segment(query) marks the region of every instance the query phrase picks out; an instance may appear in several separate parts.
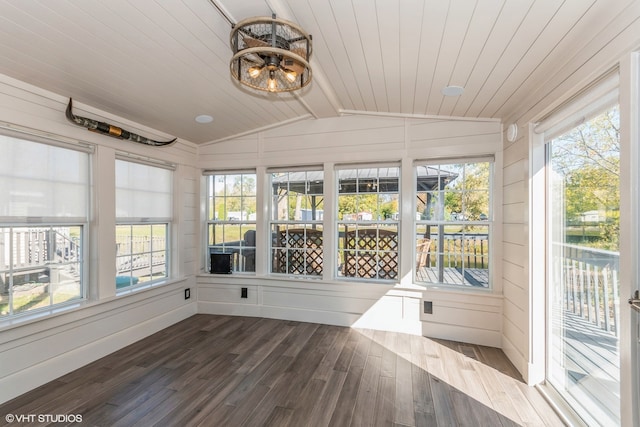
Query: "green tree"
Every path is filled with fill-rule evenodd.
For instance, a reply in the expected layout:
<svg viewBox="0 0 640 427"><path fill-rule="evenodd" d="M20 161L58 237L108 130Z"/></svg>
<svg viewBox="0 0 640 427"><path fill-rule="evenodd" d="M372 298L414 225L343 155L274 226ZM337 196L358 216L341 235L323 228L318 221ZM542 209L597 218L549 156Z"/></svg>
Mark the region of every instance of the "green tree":
<svg viewBox="0 0 640 427"><path fill-rule="evenodd" d="M383 203L379 205L379 195L376 193L358 194L340 194L338 202L338 211L339 219L343 219L344 215L355 214L362 212L372 213L373 219L378 219L378 217L384 218L384 212L388 212L392 214L397 211L397 201L394 206L393 201Z"/></svg>
<svg viewBox="0 0 640 427"><path fill-rule="evenodd" d="M248 215L256 212L256 179L251 175L220 175L215 178L217 181L215 196L214 195L215 211L218 219L223 220L228 217L228 212L244 212Z"/></svg>
<svg viewBox="0 0 640 427"><path fill-rule="evenodd" d="M479 220L481 214L489 214L489 208L490 162L481 162L479 163L469 163L462 165L443 166L444 169L449 169L458 173L458 177L447 185L445 192L445 218L454 212L464 214L468 220Z"/></svg>
<svg viewBox="0 0 640 427"><path fill-rule="evenodd" d="M569 171L564 177L565 185L565 206L567 219L570 221L579 221L586 211L608 211L617 210L619 203L619 188L617 175L595 164L586 164L582 168Z"/></svg>
<svg viewBox="0 0 640 427"><path fill-rule="evenodd" d="M583 244L611 250L618 250L619 232L620 178L619 108L617 105L583 122L550 141L550 163L554 176L562 180L566 227L569 235L572 228L584 223L585 213L592 211L605 214L605 220L598 223L599 240Z"/></svg>
<svg viewBox="0 0 640 427"><path fill-rule="evenodd" d="M380 217L384 219L388 219L392 218L394 213L399 212L398 205L398 199L394 199L389 201L385 202L380 205Z"/></svg>

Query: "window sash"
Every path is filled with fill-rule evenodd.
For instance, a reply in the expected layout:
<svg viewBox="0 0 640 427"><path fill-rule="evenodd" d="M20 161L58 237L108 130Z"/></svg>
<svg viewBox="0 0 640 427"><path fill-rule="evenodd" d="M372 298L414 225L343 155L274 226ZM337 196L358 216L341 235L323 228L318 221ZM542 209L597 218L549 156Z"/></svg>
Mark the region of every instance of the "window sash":
<svg viewBox="0 0 640 427"><path fill-rule="evenodd" d="M76 224L64 226L51 224L47 225L29 226L24 225L0 227L0 275L3 279L0 283L0 318L42 311L76 302L85 297L84 279L84 238L86 224Z"/></svg>
<svg viewBox="0 0 640 427"><path fill-rule="evenodd" d="M493 155L483 157L461 158L414 162L414 189L416 197L420 194L437 196L436 202L428 202L428 198L422 201L424 204L437 203L439 212L433 212L433 218L417 218L418 213L425 214L429 207L425 205L425 212L419 212L416 205L416 217L414 221L415 251L414 282L427 285L450 286L457 289L490 289L491 255L491 244L493 223L492 204L492 184L494 168ZM446 170L448 165L463 165L464 176L455 176L464 180L457 188L440 188L439 181L434 184L439 187L428 191L428 180L419 185L417 171L418 167L427 165L438 168L438 178L441 170ZM480 163L489 163L487 183L479 188L466 186L466 179L474 176L467 173L468 167ZM475 193L487 193L486 210L472 219L473 213L466 204ZM461 213L447 212L447 194L451 198L459 194Z"/></svg>
<svg viewBox="0 0 640 427"><path fill-rule="evenodd" d="M270 204L269 227L271 231L270 248L270 270L271 274L293 275L299 277L322 277L324 268L323 263L324 243L323 210L308 204L314 202L317 197L324 199L324 183L325 179L323 169L317 166L302 166L285 168L272 168L267 171L270 182ZM283 174L275 179L285 178L275 183L274 174ZM292 203L295 198L294 218L292 218ZM295 218L296 213L300 215L299 219ZM285 191L281 195L276 191Z"/></svg>
<svg viewBox="0 0 640 427"><path fill-rule="evenodd" d="M339 261L337 266L336 275L342 279L387 282L399 279L400 267L400 228L401 206L400 199L402 170L399 162L341 165L336 168L337 221L337 253ZM346 208L341 219L339 217L341 203L346 203ZM395 207L394 212L388 213L388 207Z"/></svg>
<svg viewBox="0 0 640 427"><path fill-rule="evenodd" d="M246 193L245 189L246 179L252 179L257 185L257 176L255 170L216 170L214 171L206 171L207 183L207 238L206 263L211 262L211 254L222 253L229 253L232 258L232 269L236 272L243 272L254 273L256 252L255 248L256 236L256 219L248 219L257 212L250 213L252 207L257 201L257 188L251 189ZM240 194L230 194L228 177L240 176ZM217 195L216 185L219 178L223 178L222 194ZM224 217L216 219L216 215L220 215L218 208L224 213ZM239 202L239 208L233 202Z"/></svg>
<svg viewBox="0 0 640 427"><path fill-rule="evenodd" d="M117 290L138 286L148 285L164 280L169 277L169 256L170 252L169 231L169 223L158 222L147 224L119 224L116 228L116 286ZM154 231L158 228L165 230L161 236ZM135 274L142 271L142 275Z"/></svg>

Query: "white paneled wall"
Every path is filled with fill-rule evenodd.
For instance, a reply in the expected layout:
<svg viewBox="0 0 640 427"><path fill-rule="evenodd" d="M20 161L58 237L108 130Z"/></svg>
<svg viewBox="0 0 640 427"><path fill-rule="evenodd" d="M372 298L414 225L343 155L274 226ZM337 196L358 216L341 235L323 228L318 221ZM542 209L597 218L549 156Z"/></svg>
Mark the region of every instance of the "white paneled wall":
<svg viewBox="0 0 640 427"><path fill-rule="evenodd" d="M436 290L413 285L411 279L413 263L401 262L400 283L386 284L332 280L290 279L265 275L212 275L204 273L198 277L198 311L204 313L241 314L401 331L500 347L502 331L502 303L501 286L494 286L493 291L453 291L444 289ZM411 168L413 160L495 154L497 172L493 182L502 183L501 124L495 120L475 120L409 119L379 115L348 115L342 117L302 121L237 139L201 146L197 165L203 169L217 169L282 166L321 164L332 166L342 163L362 163L384 161L400 161ZM406 254L412 252L413 226L406 223L400 231ZM422 304L426 297L434 303L434 314L423 314ZM335 189L325 186L326 199L335 198ZM266 228L266 219L258 216L258 228ZM494 244L493 255L498 260L502 249ZM240 298L242 286L248 289L248 299ZM258 248L258 256L269 253L267 248ZM501 212L497 208L496 224L500 224ZM412 206L413 200L403 201L402 206ZM200 262L203 268L206 263L203 255ZM499 226L493 231L500 236ZM401 184L412 186L412 181ZM497 193L496 202L502 199Z"/></svg>
<svg viewBox="0 0 640 427"><path fill-rule="evenodd" d="M527 144L521 139L507 147L504 151L503 198L503 260L502 264L503 276L504 310L502 347L504 351L521 372L525 372L527 364L526 353L521 353L528 340L528 334L526 326L522 323L522 319L527 315L529 303L525 271L528 259L528 253L526 227L522 224L525 220L528 192L527 165L524 159L527 151Z"/></svg>
<svg viewBox="0 0 640 427"><path fill-rule="evenodd" d="M69 138L96 144L93 167L95 204L92 214L89 259L90 278L87 287L89 299L68 310L58 310L47 315L29 315L10 321L0 318L0 403L10 399L171 325L196 313L195 291L190 300L184 300L184 288L189 287L195 290L195 276L198 267L199 241L199 176L195 168L196 146L188 142L180 141L168 147L152 147L93 133L69 123L63 114L69 99L0 75L0 126L17 128L39 134L49 133L51 138ZM115 296L114 269L115 264L113 208L115 186L109 184L113 179L113 163L115 150L178 164L174 183L176 190L172 243L177 255L170 263L174 274L166 284L118 297ZM111 116L74 101L74 113L115 124L138 134L162 140L168 137L119 117Z"/></svg>

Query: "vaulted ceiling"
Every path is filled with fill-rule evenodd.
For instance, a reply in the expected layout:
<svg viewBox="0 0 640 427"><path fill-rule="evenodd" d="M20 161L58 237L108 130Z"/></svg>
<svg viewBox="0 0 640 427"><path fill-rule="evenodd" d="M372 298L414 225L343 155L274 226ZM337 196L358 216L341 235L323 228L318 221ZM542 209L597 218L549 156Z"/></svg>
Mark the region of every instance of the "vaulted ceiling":
<svg viewBox="0 0 640 427"><path fill-rule="evenodd" d="M420 116L427 115L502 118L522 99L543 85L551 73L566 63L633 0L176 0L3 0L0 4L0 73L127 119L195 143L205 143L299 119L328 117L359 112ZM229 63L232 54L229 42L231 24L252 16L269 16L273 14L296 23L313 35L312 84L298 93L280 94L261 93L242 88L230 78ZM464 93L458 97L444 97L440 91L447 85L464 86ZM207 124L195 123L195 116L208 113L215 121Z"/></svg>

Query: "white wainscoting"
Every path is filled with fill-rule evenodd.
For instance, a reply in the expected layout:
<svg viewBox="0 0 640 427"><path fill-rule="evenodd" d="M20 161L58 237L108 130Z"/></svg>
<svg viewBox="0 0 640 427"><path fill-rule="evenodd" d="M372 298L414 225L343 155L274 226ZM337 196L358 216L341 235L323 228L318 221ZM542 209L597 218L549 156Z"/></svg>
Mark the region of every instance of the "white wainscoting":
<svg viewBox="0 0 640 427"><path fill-rule="evenodd" d="M497 295L486 292L475 292L440 290L424 291L423 300L432 302L433 314L420 314L423 322L423 335L426 336L500 348L502 346L501 335L503 299L501 295Z"/></svg>
<svg viewBox="0 0 640 427"><path fill-rule="evenodd" d="M501 337L502 297L485 292L469 292L438 290L429 290L416 286L407 287L359 282L331 282L309 279L292 279L273 277L260 278L241 274L223 275L202 274L197 277L199 313L250 316L283 319L398 332L454 340L501 348ZM433 302L433 314L423 314L423 303L427 300ZM241 288L247 288L247 298L241 298Z"/></svg>

